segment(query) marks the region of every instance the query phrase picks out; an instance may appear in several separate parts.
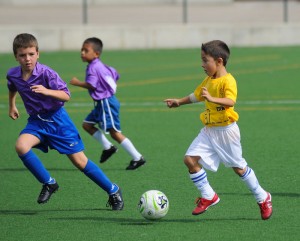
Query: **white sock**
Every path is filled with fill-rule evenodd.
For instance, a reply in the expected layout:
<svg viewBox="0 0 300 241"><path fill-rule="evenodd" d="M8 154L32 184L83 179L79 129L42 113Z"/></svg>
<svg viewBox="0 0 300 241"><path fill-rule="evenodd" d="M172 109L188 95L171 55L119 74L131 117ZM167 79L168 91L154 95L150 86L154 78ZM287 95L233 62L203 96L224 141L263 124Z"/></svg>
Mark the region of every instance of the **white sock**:
<svg viewBox="0 0 300 241"><path fill-rule="evenodd" d="M128 138L125 138L121 143L120 145L128 152L128 154L132 156L133 160L134 161L138 161L140 160L142 156L136 149L132 143Z"/></svg>
<svg viewBox="0 0 300 241"><path fill-rule="evenodd" d="M94 138L102 145L104 150L108 150L112 145L112 144L105 136L102 132L103 131L97 130L99 131L96 131L93 135Z"/></svg>
<svg viewBox="0 0 300 241"><path fill-rule="evenodd" d="M257 202L263 202L267 197L267 192L261 187L255 174L253 170L249 167L247 167L246 172L241 176L241 180L244 181L248 188L253 194Z"/></svg>
<svg viewBox="0 0 300 241"><path fill-rule="evenodd" d="M215 194L215 192L210 185L208 181L206 171L202 168L199 172L191 174L190 172L190 178L193 182L197 188L200 192L202 197L208 200L212 200Z"/></svg>

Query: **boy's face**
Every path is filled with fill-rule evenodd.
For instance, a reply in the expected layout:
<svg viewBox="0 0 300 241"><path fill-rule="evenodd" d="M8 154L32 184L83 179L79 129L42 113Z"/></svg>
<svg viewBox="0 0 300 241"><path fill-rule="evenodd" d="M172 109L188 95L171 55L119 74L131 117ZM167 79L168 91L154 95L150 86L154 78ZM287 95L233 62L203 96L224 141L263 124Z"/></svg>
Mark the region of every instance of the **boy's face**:
<svg viewBox="0 0 300 241"><path fill-rule="evenodd" d="M39 57L39 53L36 49L36 47L29 47L27 48L19 48L18 47L17 52L15 55L16 60L18 61L21 67L23 72L30 72L34 69Z"/></svg>
<svg viewBox="0 0 300 241"><path fill-rule="evenodd" d="M212 56L208 55L203 51L201 51L202 66L205 72L208 76L214 76L217 71L217 62Z"/></svg>
<svg viewBox="0 0 300 241"><path fill-rule="evenodd" d="M83 62L88 62L88 63L92 62L95 58L99 58L100 54L99 52L94 51L93 46L92 44L88 43L84 43L81 49L81 58Z"/></svg>

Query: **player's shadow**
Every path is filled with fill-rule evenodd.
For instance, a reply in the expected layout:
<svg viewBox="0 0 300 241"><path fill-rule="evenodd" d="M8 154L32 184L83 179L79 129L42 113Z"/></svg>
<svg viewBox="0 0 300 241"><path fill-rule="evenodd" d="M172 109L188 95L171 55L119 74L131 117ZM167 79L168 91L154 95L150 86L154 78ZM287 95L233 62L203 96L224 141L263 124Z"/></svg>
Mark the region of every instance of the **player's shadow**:
<svg viewBox="0 0 300 241"><path fill-rule="evenodd" d="M112 212L115 214L116 212L109 209L90 209L87 208L83 209L64 209L42 210L0 210L0 215L4 216L7 215L11 215L32 216L37 215L45 213L57 212L61 213L64 212L68 213L69 212L81 212L85 211L87 212L96 211L100 213L96 216L76 217L55 217L49 218L49 220L60 221L68 221L73 222L84 221L88 222L93 221L101 223L102 222L108 222L115 223L121 225L136 226L140 226L155 225L158 223L196 223L203 222L201 223L213 222L234 221L232 220L241 221L256 221L261 219L259 218L240 218L242 217L237 218L233 217L223 218L202 218L200 219L196 217L187 218L169 219L168 218L157 220L148 220L141 218L143 217L137 218L113 217L108 217L107 214L101 216L101 212Z"/></svg>
<svg viewBox="0 0 300 241"><path fill-rule="evenodd" d="M296 198L300 198L300 193L279 192L271 192L271 194L273 198L277 196L278 197L287 197ZM242 195L247 196L254 196L250 193L241 193L243 194L236 192L238 193L219 193L217 194L221 197L222 196L238 196Z"/></svg>
<svg viewBox="0 0 300 241"><path fill-rule="evenodd" d="M60 212L74 212L91 211L111 211L113 210L105 209L98 209L100 208L94 209L90 209L86 208L84 209L62 209L44 210L0 210L0 215L37 215L43 213Z"/></svg>
<svg viewBox="0 0 300 241"><path fill-rule="evenodd" d="M28 172L28 169L24 167L25 168L22 167L18 168L0 168L0 172L24 172L22 171ZM47 168L48 171L74 171L78 172L78 169L74 168Z"/></svg>
<svg viewBox="0 0 300 241"><path fill-rule="evenodd" d="M189 218L183 219L185 218L175 219L167 219L153 220L149 220L138 218L133 218L111 217L106 217L100 216L98 217L78 217L56 218L50 218L50 220L61 221L85 221L89 222L92 221L96 221L108 223L108 222L113 223L117 223L123 226L137 226L142 225L140 226L149 225L155 225L158 223L196 223L203 222L201 223L210 222L217 222L232 221L236 220L237 221L256 221L261 219L259 218L233 218L235 217L227 218L207 218L203 219L195 218Z"/></svg>

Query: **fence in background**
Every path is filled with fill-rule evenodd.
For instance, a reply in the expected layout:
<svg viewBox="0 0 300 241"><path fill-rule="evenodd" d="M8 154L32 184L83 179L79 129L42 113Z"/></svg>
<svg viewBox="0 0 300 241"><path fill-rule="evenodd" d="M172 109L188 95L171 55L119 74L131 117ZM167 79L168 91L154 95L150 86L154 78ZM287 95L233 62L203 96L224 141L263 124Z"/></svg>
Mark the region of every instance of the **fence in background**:
<svg viewBox="0 0 300 241"><path fill-rule="evenodd" d="M23 32L29 32L34 34L38 37L41 47L44 51L77 50L86 37L95 36L104 40L106 49L136 49L159 48L175 48L198 47L203 42L213 39L222 39L232 46L265 46L300 45L300 1L285 0L269 1L228 1L220 3L215 0L201 4L196 0L183 0L170 3L153 3L148 5L127 3L132 0L124 0L124 4L120 5L114 4L94 4L92 0L87 0L85 8L82 4L72 5L12 5L11 3L18 0L6 0L11 4L3 4L4 0L0 0L0 52L11 52L11 43L16 34ZM59 1L64 4L72 0ZM84 7L86 11L85 21L83 12ZM75 0L80 4L85 0ZM22 0L23 3L31 0ZM39 2L45 3L45 0Z"/></svg>

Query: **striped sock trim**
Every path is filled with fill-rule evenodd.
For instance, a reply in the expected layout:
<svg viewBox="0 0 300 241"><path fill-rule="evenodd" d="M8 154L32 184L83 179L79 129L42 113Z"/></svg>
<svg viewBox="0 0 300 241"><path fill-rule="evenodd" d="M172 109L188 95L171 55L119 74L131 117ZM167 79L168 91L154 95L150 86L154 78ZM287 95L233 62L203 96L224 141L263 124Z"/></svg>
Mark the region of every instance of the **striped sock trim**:
<svg viewBox="0 0 300 241"><path fill-rule="evenodd" d="M203 179L207 178L207 175L205 171L204 172L197 176L191 178L191 179L193 182L194 183L201 182Z"/></svg>
<svg viewBox="0 0 300 241"><path fill-rule="evenodd" d="M247 168L245 172L241 177L242 180L244 180L249 176L252 171L252 169L251 168L247 166Z"/></svg>

